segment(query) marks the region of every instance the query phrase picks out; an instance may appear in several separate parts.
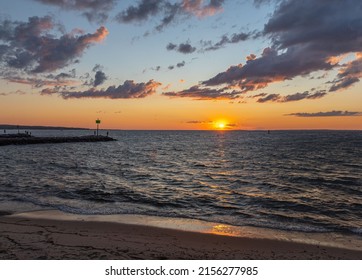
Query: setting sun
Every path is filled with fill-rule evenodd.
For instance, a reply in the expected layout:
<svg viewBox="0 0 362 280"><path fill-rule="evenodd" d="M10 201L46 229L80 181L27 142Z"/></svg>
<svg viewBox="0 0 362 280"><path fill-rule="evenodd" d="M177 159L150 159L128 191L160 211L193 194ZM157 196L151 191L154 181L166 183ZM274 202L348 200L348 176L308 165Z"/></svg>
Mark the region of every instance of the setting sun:
<svg viewBox="0 0 362 280"><path fill-rule="evenodd" d="M215 125L216 128L222 130L226 128L226 123L224 122L216 122Z"/></svg>
<svg viewBox="0 0 362 280"><path fill-rule="evenodd" d="M225 128L225 124L223 123L219 123L218 126L219 129L224 129Z"/></svg>

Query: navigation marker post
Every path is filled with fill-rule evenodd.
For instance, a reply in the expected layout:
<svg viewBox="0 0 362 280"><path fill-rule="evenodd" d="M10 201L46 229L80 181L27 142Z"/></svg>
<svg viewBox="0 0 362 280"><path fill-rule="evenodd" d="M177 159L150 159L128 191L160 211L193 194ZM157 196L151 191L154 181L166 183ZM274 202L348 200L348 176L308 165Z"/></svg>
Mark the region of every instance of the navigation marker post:
<svg viewBox="0 0 362 280"><path fill-rule="evenodd" d="M97 127L97 132L96 134L98 137L99 125L101 122L98 118L96 121Z"/></svg>

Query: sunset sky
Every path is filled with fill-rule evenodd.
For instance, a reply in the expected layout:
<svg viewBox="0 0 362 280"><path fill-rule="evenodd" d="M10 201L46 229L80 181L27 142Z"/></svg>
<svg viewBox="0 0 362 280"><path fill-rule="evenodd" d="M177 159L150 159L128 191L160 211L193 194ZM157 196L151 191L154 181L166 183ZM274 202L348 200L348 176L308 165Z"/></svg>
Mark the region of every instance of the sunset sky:
<svg viewBox="0 0 362 280"><path fill-rule="evenodd" d="M137 0L2 0L0 13L0 124L40 125L94 128L97 117L101 119L103 128L118 129L362 129L362 1L358 0L242 0Z"/></svg>

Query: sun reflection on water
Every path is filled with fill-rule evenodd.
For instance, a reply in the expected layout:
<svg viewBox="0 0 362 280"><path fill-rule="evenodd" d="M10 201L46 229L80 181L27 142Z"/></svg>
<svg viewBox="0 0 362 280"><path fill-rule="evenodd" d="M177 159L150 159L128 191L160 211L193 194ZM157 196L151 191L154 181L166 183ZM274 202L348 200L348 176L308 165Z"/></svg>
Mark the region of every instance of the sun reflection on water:
<svg viewBox="0 0 362 280"><path fill-rule="evenodd" d="M212 227L209 233L226 236L239 236L240 234L240 232L236 230L235 231L235 227L222 224L220 224Z"/></svg>

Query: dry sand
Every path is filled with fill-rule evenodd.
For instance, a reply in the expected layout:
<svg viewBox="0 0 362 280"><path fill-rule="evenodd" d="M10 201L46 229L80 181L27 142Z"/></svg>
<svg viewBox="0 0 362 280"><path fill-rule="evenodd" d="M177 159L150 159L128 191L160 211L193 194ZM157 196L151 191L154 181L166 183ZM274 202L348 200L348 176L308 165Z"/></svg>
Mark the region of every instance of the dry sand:
<svg viewBox="0 0 362 280"><path fill-rule="evenodd" d="M113 259L156 259L160 260L167 259L266 259L362 259L362 251L358 246L356 250L337 248L315 244L304 244L298 242L263 238L241 237L236 237L163 228L130 224L73 219L66 220L57 218L51 219L49 213L45 215L13 215L0 217L0 259ZM54 218L59 212L53 211Z"/></svg>

